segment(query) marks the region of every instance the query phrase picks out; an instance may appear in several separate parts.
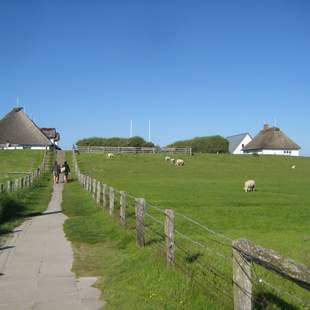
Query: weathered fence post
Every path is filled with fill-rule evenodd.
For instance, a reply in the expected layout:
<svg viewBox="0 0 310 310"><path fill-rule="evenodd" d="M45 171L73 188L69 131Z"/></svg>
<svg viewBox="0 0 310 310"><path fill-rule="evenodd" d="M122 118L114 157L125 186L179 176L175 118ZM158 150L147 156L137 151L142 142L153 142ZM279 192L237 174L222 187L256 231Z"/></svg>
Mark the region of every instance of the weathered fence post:
<svg viewBox="0 0 310 310"><path fill-rule="evenodd" d="M168 265L170 265L174 263L174 214L173 210L169 209L165 209L165 229L166 249L166 260Z"/></svg>
<svg viewBox="0 0 310 310"><path fill-rule="evenodd" d="M87 192L88 190L88 177L86 174L85 179L85 188Z"/></svg>
<svg viewBox="0 0 310 310"><path fill-rule="evenodd" d="M251 267L251 263L242 256L241 252L234 248L236 241L233 241L233 280L234 302L234 310L252 310L252 286Z"/></svg>
<svg viewBox="0 0 310 310"><path fill-rule="evenodd" d="M98 208L100 204L101 194L101 184L98 180L97 185L96 198L96 202Z"/></svg>
<svg viewBox="0 0 310 310"><path fill-rule="evenodd" d="M88 192L91 192L91 185L92 181L90 176L88 176Z"/></svg>
<svg viewBox="0 0 310 310"><path fill-rule="evenodd" d="M102 206L104 210L106 207L106 190L107 186L106 184L102 184Z"/></svg>
<svg viewBox="0 0 310 310"><path fill-rule="evenodd" d="M14 182L15 184L14 183L15 190L16 192L19 188L19 179L18 178L14 180L16 181Z"/></svg>
<svg viewBox="0 0 310 310"><path fill-rule="evenodd" d="M4 186L5 185L1 183L0 186L0 193L3 193L5 191Z"/></svg>
<svg viewBox="0 0 310 310"><path fill-rule="evenodd" d="M7 181L7 192L11 192L11 181L9 181L11 180Z"/></svg>
<svg viewBox="0 0 310 310"><path fill-rule="evenodd" d="M114 208L115 192L113 187L110 187L109 190L109 214L112 215L113 215Z"/></svg>
<svg viewBox="0 0 310 310"><path fill-rule="evenodd" d="M92 196L94 200L96 197L96 191L97 183L96 179L93 179L92 188Z"/></svg>
<svg viewBox="0 0 310 310"><path fill-rule="evenodd" d="M123 225L127 224L126 223L126 192L122 191L120 193L120 223Z"/></svg>
<svg viewBox="0 0 310 310"><path fill-rule="evenodd" d="M145 245L144 230L144 218L145 204L145 200L142 198L138 198L140 199L136 199L135 214L136 212L136 242L137 246L142 247Z"/></svg>

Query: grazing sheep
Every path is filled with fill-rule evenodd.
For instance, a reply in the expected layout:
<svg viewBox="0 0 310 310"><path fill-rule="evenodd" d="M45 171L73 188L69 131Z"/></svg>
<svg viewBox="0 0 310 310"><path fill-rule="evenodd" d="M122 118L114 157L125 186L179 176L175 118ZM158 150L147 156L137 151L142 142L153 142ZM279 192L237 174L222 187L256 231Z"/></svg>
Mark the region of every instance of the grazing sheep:
<svg viewBox="0 0 310 310"><path fill-rule="evenodd" d="M290 168L293 169L297 168L296 167L296 165L294 165Z"/></svg>
<svg viewBox="0 0 310 310"><path fill-rule="evenodd" d="M244 187L245 192L251 192L255 191L256 185L256 184L255 180L249 180L245 182Z"/></svg>
<svg viewBox="0 0 310 310"><path fill-rule="evenodd" d="M171 160L171 157L167 156L166 155L165 160L167 162Z"/></svg>
<svg viewBox="0 0 310 310"><path fill-rule="evenodd" d="M180 159L177 159L175 163L176 166L184 166L185 163L184 160Z"/></svg>
<svg viewBox="0 0 310 310"><path fill-rule="evenodd" d="M175 159L174 158L170 158L170 161L173 165L175 163Z"/></svg>
<svg viewBox="0 0 310 310"><path fill-rule="evenodd" d="M107 156L108 159L110 159L114 158L114 154L112 153L108 153Z"/></svg>

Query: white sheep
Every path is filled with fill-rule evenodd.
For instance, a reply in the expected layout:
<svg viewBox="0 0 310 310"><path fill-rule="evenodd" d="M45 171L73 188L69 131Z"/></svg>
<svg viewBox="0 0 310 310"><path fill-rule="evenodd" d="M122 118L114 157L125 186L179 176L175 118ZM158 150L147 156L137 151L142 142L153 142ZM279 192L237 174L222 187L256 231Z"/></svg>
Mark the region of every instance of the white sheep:
<svg viewBox="0 0 310 310"><path fill-rule="evenodd" d="M245 192L251 192L255 191L256 185L256 184L255 180L247 180L244 184L244 188Z"/></svg>
<svg viewBox="0 0 310 310"><path fill-rule="evenodd" d="M166 162L170 161L171 157L167 156L166 155L165 160Z"/></svg>
<svg viewBox="0 0 310 310"><path fill-rule="evenodd" d="M176 166L184 166L185 163L184 160L180 159L177 159L175 163Z"/></svg>
<svg viewBox="0 0 310 310"><path fill-rule="evenodd" d="M296 167L296 165L294 165L290 168L293 169L297 168Z"/></svg>
<svg viewBox="0 0 310 310"><path fill-rule="evenodd" d="M174 158L170 158L170 163L174 164L175 163L175 159Z"/></svg>
<svg viewBox="0 0 310 310"><path fill-rule="evenodd" d="M114 154L112 153L108 153L107 156L108 159L110 159L114 158Z"/></svg>

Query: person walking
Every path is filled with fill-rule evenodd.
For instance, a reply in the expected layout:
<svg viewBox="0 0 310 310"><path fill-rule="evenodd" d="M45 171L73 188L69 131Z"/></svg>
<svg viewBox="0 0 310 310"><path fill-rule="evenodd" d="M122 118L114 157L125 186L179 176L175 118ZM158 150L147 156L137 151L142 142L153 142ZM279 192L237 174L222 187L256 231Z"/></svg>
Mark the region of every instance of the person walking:
<svg viewBox="0 0 310 310"><path fill-rule="evenodd" d="M53 178L54 184L60 183L59 182L60 166L56 160L55 161L53 165L52 171L53 175Z"/></svg>
<svg viewBox="0 0 310 310"><path fill-rule="evenodd" d="M68 177L70 172L70 168L67 162L65 161L62 167L62 168L64 175L64 182L67 183L68 181Z"/></svg>

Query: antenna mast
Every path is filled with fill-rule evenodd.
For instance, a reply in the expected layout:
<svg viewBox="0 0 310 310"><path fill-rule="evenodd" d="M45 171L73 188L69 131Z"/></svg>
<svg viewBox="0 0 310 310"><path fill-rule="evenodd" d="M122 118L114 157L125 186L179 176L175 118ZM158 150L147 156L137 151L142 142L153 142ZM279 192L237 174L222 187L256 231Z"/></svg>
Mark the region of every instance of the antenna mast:
<svg viewBox="0 0 310 310"><path fill-rule="evenodd" d="M131 119L130 124L130 133L129 137L131 138L133 135L133 122Z"/></svg>
<svg viewBox="0 0 310 310"><path fill-rule="evenodd" d="M149 120L149 128L148 141L151 142L151 120Z"/></svg>

